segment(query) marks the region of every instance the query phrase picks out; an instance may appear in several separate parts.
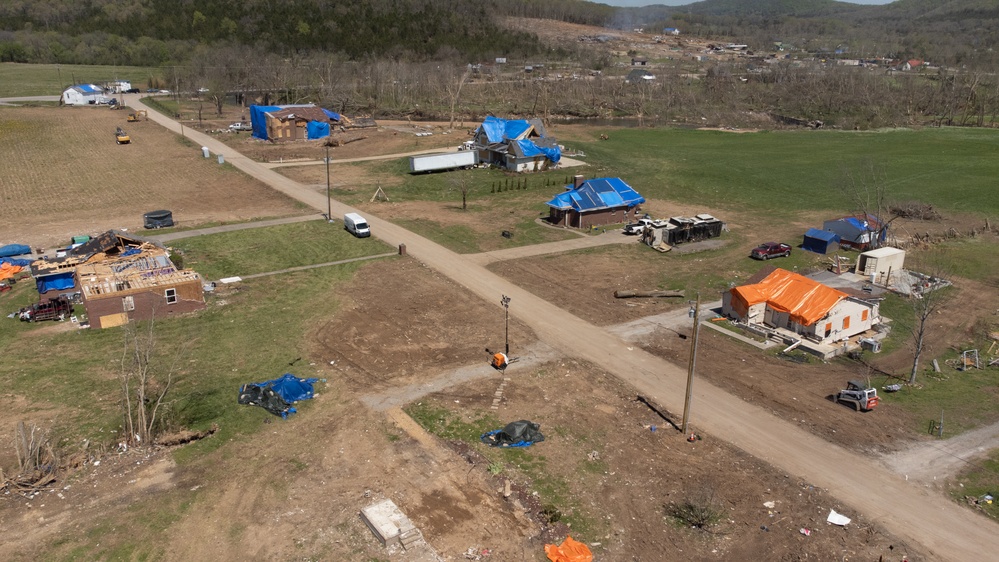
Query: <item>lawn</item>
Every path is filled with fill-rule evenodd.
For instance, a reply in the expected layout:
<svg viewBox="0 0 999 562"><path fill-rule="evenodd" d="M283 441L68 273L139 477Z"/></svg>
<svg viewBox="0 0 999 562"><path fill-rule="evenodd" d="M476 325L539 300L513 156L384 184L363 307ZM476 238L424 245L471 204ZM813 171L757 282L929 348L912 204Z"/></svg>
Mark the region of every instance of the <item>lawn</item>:
<svg viewBox="0 0 999 562"><path fill-rule="evenodd" d="M114 80L126 80L131 82L134 87L144 89L149 80L160 75L159 69L143 67L121 66L37 64L0 63L0 97L14 97L51 95L58 96L70 85L85 83L101 83Z"/></svg>
<svg viewBox="0 0 999 562"><path fill-rule="evenodd" d="M968 496L979 499L979 508L992 519L999 520L999 450L993 450L989 456L980 461L971 463L966 471L959 475L950 489L952 496L958 501L964 503ZM987 495L992 497L991 501L984 497Z"/></svg>

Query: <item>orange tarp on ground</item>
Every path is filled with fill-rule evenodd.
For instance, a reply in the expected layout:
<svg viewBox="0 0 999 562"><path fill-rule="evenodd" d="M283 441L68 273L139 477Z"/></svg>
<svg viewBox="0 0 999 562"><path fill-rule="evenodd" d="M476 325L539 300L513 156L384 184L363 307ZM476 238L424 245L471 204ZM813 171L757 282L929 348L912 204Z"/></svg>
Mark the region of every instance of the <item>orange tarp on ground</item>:
<svg viewBox="0 0 999 562"><path fill-rule="evenodd" d="M14 275L22 271L24 268L20 266L15 266L6 262L2 262L4 263L0 263L0 280L3 280L14 277Z"/></svg>
<svg viewBox="0 0 999 562"><path fill-rule="evenodd" d="M571 536L567 536L564 542L560 545L545 545L545 552L549 560L553 562L592 562L593 556L590 550L586 545L571 538Z"/></svg>
<svg viewBox="0 0 999 562"><path fill-rule="evenodd" d="M781 269L776 269L759 283L732 288L733 306L743 316L750 306L764 302L772 309L790 314L791 320L803 326L809 326L826 316L836 303L847 297L847 294L795 273Z"/></svg>

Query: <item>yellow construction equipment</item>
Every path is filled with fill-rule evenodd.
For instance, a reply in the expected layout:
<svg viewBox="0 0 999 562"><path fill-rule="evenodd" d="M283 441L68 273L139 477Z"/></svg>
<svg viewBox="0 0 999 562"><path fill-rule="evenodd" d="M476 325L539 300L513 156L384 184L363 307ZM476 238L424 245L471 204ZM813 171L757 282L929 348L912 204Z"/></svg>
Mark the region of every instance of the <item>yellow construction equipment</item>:
<svg viewBox="0 0 999 562"><path fill-rule="evenodd" d="M117 144L130 144L130 137L122 128L118 127L115 132L115 136Z"/></svg>
<svg viewBox="0 0 999 562"><path fill-rule="evenodd" d="M144 120L148 120L147 111L145 110L139 110L128 114L127 118L127 122L136 122L140 121L140 116Z"/></svg>

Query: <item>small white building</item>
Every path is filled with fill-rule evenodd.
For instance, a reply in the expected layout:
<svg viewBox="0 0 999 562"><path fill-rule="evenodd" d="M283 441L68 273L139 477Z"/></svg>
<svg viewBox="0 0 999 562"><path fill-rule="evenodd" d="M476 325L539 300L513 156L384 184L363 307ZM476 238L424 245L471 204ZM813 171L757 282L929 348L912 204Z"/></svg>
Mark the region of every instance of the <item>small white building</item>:
<svg viewBox="0 0 999 562"><path fill-rule="evenodd" d="M65 105L89 105L99 103L104 97L104 92L102 88L93 84L79 84L67 88L62 94L61 99L61 103Z"/></svg>
<svg viewBox="0 0 999 562"><path fill-rule="evenodd" d="M117 80L106 83L107 88L109 92L116 94L124 93L133 88L129 81L121 80Z"/></svg>
<svg viewBox="0 0 999 562"><path fill-rule="evenodd" d="M857 267L855 272L869 279L874 283L887 286L892 281L896 280L903 269L904 265L905 251L897 248L886 247L876 249L861 253L859 257Z"/></svg>
<svg viewBox="0 0 999 562"><path fill-rule="evenodd" d="M759 282L733 288L723 293L723 315L750 324L760 324L774 328L782 328L821 344L830 344L846 340L870 329L881 321L878 302L857 298L798 274L782 269L776 269Z"/></svg>

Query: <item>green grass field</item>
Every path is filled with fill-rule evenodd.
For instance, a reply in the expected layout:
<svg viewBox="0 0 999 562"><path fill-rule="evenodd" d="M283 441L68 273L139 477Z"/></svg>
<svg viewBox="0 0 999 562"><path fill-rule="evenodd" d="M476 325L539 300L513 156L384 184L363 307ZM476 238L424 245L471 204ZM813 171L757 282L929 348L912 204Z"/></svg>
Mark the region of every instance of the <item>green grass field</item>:
<svg viewBox="0 0 999 562"><path fill-rule="evenodd" d="M85 83L99 83L117 79L130 81L134 87L144 90L151 77L158 77L160 73L159 69L153 68L125 66L72 65L38 64L0 63L0 97L11 97L51 95L58 96L70 85Z"/></svg>

